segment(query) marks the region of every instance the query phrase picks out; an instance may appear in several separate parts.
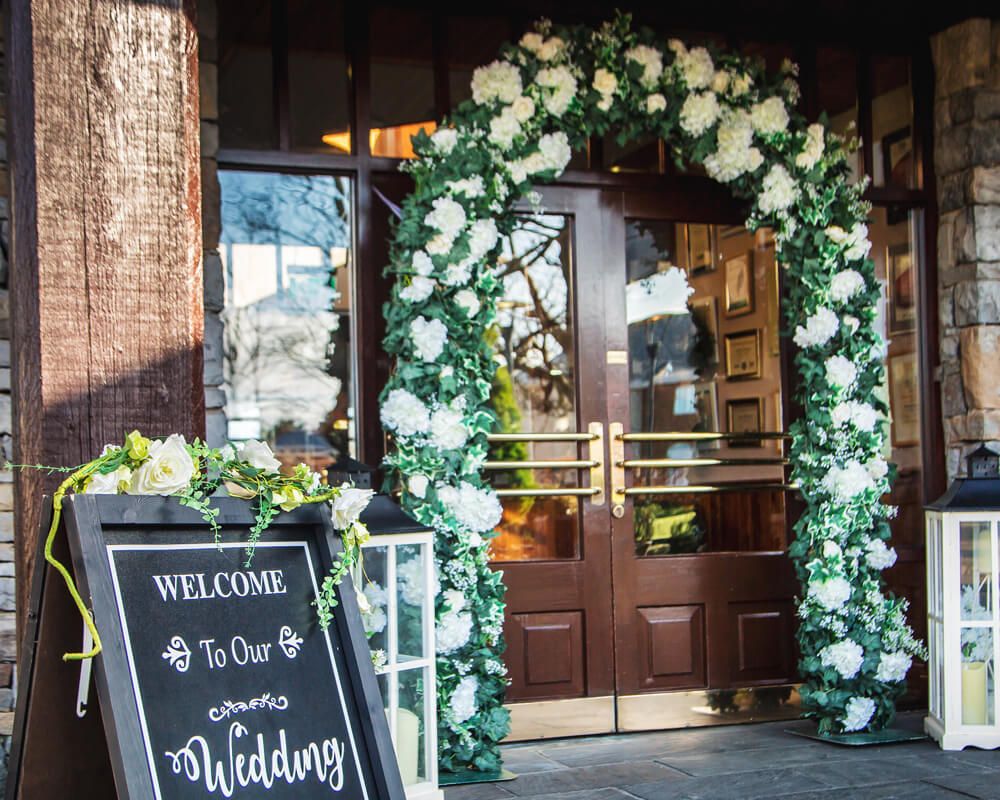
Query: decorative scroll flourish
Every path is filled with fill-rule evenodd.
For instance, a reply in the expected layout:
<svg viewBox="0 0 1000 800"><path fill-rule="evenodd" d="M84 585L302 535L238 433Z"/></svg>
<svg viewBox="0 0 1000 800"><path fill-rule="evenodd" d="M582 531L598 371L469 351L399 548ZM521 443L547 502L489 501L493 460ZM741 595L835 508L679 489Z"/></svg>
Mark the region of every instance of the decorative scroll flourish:
<svg viewBox="0 0 1000 800"><path fill-rule="evenodd" d="M210 708L208 716L214 722L219 722L231 716L253 710L267 709L280 711L288 708L288 699L284 696L273 696L269 693L265 693L259 697L246 701L237 701L225 700L221 706Z"/></svg>

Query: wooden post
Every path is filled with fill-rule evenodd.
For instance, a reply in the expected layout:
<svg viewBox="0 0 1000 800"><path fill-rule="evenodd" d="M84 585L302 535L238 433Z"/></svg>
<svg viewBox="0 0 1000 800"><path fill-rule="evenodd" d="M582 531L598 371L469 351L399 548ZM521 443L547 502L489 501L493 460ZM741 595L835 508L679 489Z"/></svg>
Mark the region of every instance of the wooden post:
<svg viewBox="0 0 1000 800"><path fill-rule="evenodd" d="M135 427L148 434L204 435L203 340L197 43L193 0L11 0L7 3L12 190L11 315L15 458L20 462L73 465L89 459ZM19 634L23 623L35 553L41 493L59 480L24 471L16 479L16 538Z"/></svg>

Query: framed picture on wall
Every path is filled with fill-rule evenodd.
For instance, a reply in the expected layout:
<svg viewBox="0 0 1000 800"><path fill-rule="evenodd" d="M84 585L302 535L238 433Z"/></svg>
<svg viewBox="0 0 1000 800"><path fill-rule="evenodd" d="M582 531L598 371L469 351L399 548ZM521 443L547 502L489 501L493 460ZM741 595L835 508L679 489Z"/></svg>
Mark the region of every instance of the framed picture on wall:
<svg viewBox="0 0 1000 800"><path fill-rule="evenodd" d="M716 266L716 260L715 227L707 224L687 224L686 232L689 272L694 275L715 270Z"/></svg>
<svg viewBox="0 0 1000 800"><path fill-rule="evenodd" d="M912 446L919 443L920 416L918 374L916 353L912 352L888 358L888 364L891 423L891 442L894 447Z"/></svg>
<svg viewBox="0 0 1000 800"><path fill-rule="evenodd" d="M716 432L720 430L719 423L717 389L714 381L702 381L694 384L695 402L698 420L693 429L694 432ZM720 445L718 440L699 442L699 449L717 449Z"/></svg>
<svg viewBox="0 0 1000 800"><path fill-rule="evenodd" d="M887 248L886 264L888 292L889 330L890 335L913 330L915 326L916 312L916 276L911 251L908 244L892 245Z"/></svg>
<svg viewBox="0 0 1000 800"><path fill-rule="evenodd" d="M695 348L696 354L704 357L706 365L718 365L719 359L718 315L716 296L695 299L690 302L690 312L697 331Z"/></svg>
<svg viewBox="0 0 1000 800"><path fill-rule="evenodd" d="M758 329L725 335L726 374L728 380L752 379L761 377L761 340L759 328Z"/></svg>
<svg viewBox="0 0 1000 800"><path fill-rule="evenodd" d="M763 424L763 403L761 398L743 398L727 400L727 432L734 434L761 433ZM761 446L761 441L752 439L742 439L729 441L730 447L757 447Z"/></svg>
<svg viewBox="0 0 1000 800"><path fill-rule="evenodd" d="M910 187L911 183L912 161L912 139L911 128L907 126L885 135L881 141L881 153L884 185L891 185L905 187ZM892 225L905 219L907 213L905 209L891 208L888 224ZM892 214L898 218L893 219Z"/></svg>
<svg viewBox="0 0 1000 800"><path fill-rule="evenodd" d="M727 317L735 317L745 315L753 312L753 278L752 263L753 255L752 251L748 251L740 256L727 260L725 264L725 313Z"/></svg>

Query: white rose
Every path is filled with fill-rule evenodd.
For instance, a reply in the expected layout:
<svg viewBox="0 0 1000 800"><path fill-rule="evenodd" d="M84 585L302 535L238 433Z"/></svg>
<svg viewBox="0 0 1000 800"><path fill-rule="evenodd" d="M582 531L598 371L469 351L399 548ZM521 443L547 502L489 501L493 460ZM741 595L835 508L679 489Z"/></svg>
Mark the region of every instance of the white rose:
<svg viewBox="0 0 1000 800"><path fill-rule="evenodd" d="M239 445L237 452L237 459L265 472L279 472L282 463L276 458L266 442L254 440L248 440Z"/></svg>
<svg viewBox="0 0 1000 800"><path fill-rule="evenodd" d="M450 253L454 243L454 238L441 233L433 237L426 245L426 251L432 255L446 255Z"/></svg>
<svg viewBox="0 0 1000 800"><path fill-rule="evenodd" d="M666 99L661 93L654 93L647 97L645 106L647 114L652 114L664 111L666 108Z"/></svg>
<svg viewBox="0 0 1000 800"><path fill-rule="evenodd" d="M523 123L531 119L535 113L535 104L531 97L523 95L515 100L511 107L514 115L518 122Z"/></svg>
<svg viewBox="0 0 1000 800"><path fill-rule="evenodd" d="M195 473L195 464L187 449L184 436L173 434L163 441L157 440L150 443L148 460L136 469L127 492L133 495L160 495L165 496L177 494L189 485Z"/></svg>
<svg viewBox="0 0 1000 800"><path fill-rule="evenodd" d="M524 34L519 42L520 46L536 54L541 48L544 42L544 38L541 34L534 32L529 32Z"/></svg>
<svg viewBox="0 0 1000 800"><path fill-rule="evenodd" d="M592 84L593 88L602 95L612 95L616 91L618 83L616 76L610 71L603 68L596 69Z"/></svg>
<svg viewBox="0 0 1000 800"><path fill-rule="evenodd" d="M662 54L657 48L646 45L638 45L626 51L624 55L627 60L635 62L643 67L643 72L639 79L641 84L648 89L655 88L663 73Z"/></svg>
<svg viewBox="0 0 1000 800"><path fill-rule="evenodd" d="M430 275L434 269L433 263L429 255L425 252L421 250L414 253L412 260L412 267L416 274L426 277Z"/></svg>
<svg viewBox="0 0 1000 800"><path fill-rule="evenodd" d="M474 263L486 256L496 245L499 239L499 232L495 220L491 219L482 219L476 221L471 227L469 233L469 244L470 252L469 259Z"/></svg>
<svg viewBox="0 0 1000 800"><path fill-rule="evenodd" d="M808 127L802 151L796 157L795 164L800 168L808 170L817 164L824 153L825 145L824 141L825 131L821 124L816 123Z"/></svg>
<svg viewBox="0 0 1000 800"><path fill-rule="evenodd" d="M543 61L550 61L556 58L564 48L564 43L561 38L554 36L546 40L538 50L537 53L538 58Z"/></svg>
<svg viewBox="0 0 1000 800"><path fill-rule="evenodd" d="M455 301L466 313L469 318L475 317L480 311L481 304L475 292L469 289L463 289L455 294Z"/></svg>
<svg viewBox="0 0 1000 800"><path fill-rule="evenodd" d="M331 502L331 515L335 529L346 530L354 524L368 505L375 492L369 489L359 489L345 483L340 488L340 493Z"/></svg>
<svg viewBox="0 0 1000 800"><path fill-rule="evenodd" d="M437 318L427 320L423 316L419 316L410 323L409 330L415 352L423 361L432 362L436 360L443 351L448 336L446 326Z"/></svg>
<svg viewBox="0 0 1000 800"><path fill-rule="evenodd" d="M875 710L875 702L872 698L853 697L846 702L845 711L845 716L842 720L843 727L846 732L861 730L867 726Z"/></svg>
<svg viewBox="0 0 1000 800"><path fill-rule="evenodd" d="M114 471L106 474L96 473L91 477L83 490L83 494L118 494L120 490L127 489L131 481L132 472L126 465L121 465Z"/></svg>
<svg viewBox="0 0 1000 800"><path fill-rule="evenodd" d="M832 386L847 389L851 388L854 384L857 378L857 368L855 364L844 356L836 355L828 358L824 363L826 379Z"/></svg>
<svg viewBox="0 0 1000 800"><path fill-rule="evenodd" d="M543 96L543 104L550 113L557 117L561 117L565 113L576 94L577 88L577 81L572 72L565 66L558 66L541 69L536 76L536 83L544 89Z"/></svg>
<svg viewBox="0 0 1000 800"><path fill-rule="evenodd" d="M849 246L845 252L845 256L848 261L859 260L865 258L870 250L871 246L868 236L868 226L862 223L857 223L853 226L849 236Z"/></svg>
<svg viewBox="0 0 1000 800"><path fill-rule="evenodd" d="M444 236L454 239L464 227L467 221L466 211L462 205L450 197L436 197L432 204L433 210L424 217L424 224L441 232Z"/></svg>
<svg viewBox="0 0 1000 800"><path fill-rule="evenodd" d="M852 268L838 273L832 279L830 287L830 295L832 300L841 303L845 302L864 289L865 283L863 276Z"/></svg>
<svg viewBox="0 0 1000 800"><path fill-rule="evenodd" d="M407 481L407 487L410 493L421 499L425 498L429 482L427 476L422 474L417 474L409 477Z"/></svg>
<svg viewBox="0 0 1000 800"><path fill-rule="evenodd" d="M840 323L836 314L828 308L820 307L807 319L805 327L797 326L793 341L801 348L813 346L823 346L837 333Z"/></svg>
<svg viewBox="0 0 1000 800"><path fill-rule="evenodd" d="M445 284L449 286L455 286L467 284L471 276L471 264L468 259L458 264L449 264L442 279Z"/></svg>

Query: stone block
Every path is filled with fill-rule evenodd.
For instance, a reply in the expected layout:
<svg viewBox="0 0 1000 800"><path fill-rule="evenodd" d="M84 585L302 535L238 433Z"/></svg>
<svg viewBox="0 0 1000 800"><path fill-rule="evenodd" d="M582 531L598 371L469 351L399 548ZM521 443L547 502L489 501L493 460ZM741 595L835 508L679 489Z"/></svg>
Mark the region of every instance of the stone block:
<svg viewBox="0 0 1000 800"><path fill-rule="evenodd" d="M938 138L935 147L935 164L939 177L966 169L970 166L970 149L971 125L952 126L944 130Z"/></svg>
<svg viewBox="0 0 1000 800"><path fill-rule="evenodd" d="M967 204L967 185L969 181L968 171L963 171L944 176L938 183L938 200L940 212L950 212L964 208Z"/></svg>
<svg viewBox="0 0 1000 800"><path fill-rule="evenodd" d="M972 171L969 182L968 202L978 204L995 204L1000 203L1000 166L989 167L985 166L975 166Z"/></svg>
<svg viewBox="0 0 1000 800"><path fill-rule="evenodd" d="M0 543L10 542L14 542L14 513L11 511L0 512Z"/></svg>
<svg viewBox="0 0 1000 800"><path fill-rule="evenodd" d="M941 383L942 389L942 409L945 417L955 417L964 415L967 411L967 407L962 384L962 378L960 374L948 374L943 376Z"/></svg>
<svg viewBox="0 0 1000 800"><path fill-rule="evenodd" d="M11 611L15 610L16 592L15 579L10 577L0 578L0 611Z"/></svg>
<svg viewBox="0 0 1000 800"><path fill-rule="evenodd" d="M9 433L12 431L12 409L11 396L8 394L0 394L0 432Z"/></svg>
<svg viewBox="0 0 1000 800"><path fill-rule="evenodd" d="M975 233L975 248L977 260L988 261L1000 261L1000 205L978 205L974 207Z"/></svg>
<svg viewBox="0 0 1000 800"><path fill-rule="evenodd" d="M939 218L937 246L938 264L939 272L950 269L956 266L956 261L954 251L954 230L955 222L960 212L952 211L953 212L942 213Z"/></svg>
<svg viewBox="0 0 1000 800"><path fill-rule="evenodd" d="M225 299L225 277L221 258L218 251L205 251L203 262L204 304L206 311L220 312L224 309Z"/></svg>
<svg viewBox="0 0 1000 800"><path fill-rule="evenodd" d="M932 54L935 67L936 91L937 95L949 95L964 89L982 84L990 67L992 38L990 19L972 18L955 25L931 37Z"/></svg>
<svg viewBox="0 0 1000 800"><path fill-rule="evenodd" d="M0 613L0 658L7 660L11 660L16 659L16 635L15 614L8 612Z"/></svg>
<svg viewBox="0 0 1000 800"><path fill-rule="evenodd" d="M944 360L957 360L959 351L959 337L954 334L941 336L940 343L940 357Z"/></svg>
<svg viewBox="0 0 1000 800"><path fill-rule="evenodd" d="M199 107L200 119L218 121L218 73L216 64L201 60L199 64Z"/></svg>
<svg viewBox="0 0 1000 800"><path fill-rule="evenodd" d="M0 367L10 367L10 341L5 339L0 339Z"/></svg>
<svg viewBox="0 0 1000 800"><path fill-rule="evenodd" d="M13 487L12 483L0 483L0 512L8 511L12 511L14 507Z"/></svg>
<svg viewBox="0 0 1000 800"><path fill-rule="evenodd" d="M974 108L974 115L977 120L984 121L994 120L1000 118L1000 91L983 88L975 93L973 102Z"/></svg>
<svg viewBox="0 0 1000 800"><path fill-rule="evenodd" d="M945 130L952 126L952 122L950 114L950 104L948 96L935 98L934 107L934 128L935 138L938 140Z"/></svg>
<svg viewBox="0 0 1000 800"><path fill-rule="evenodd" d="M223 362L224 332L223 324L218 314L214 313L205 313L204 346L204 381L206 385L219 386L224 382Z"/></svg>
<svg viewBox="0 0 1000 800"><path fill-rule="evenodd" d="M968 150L969 166L984 164L988 165L1000 163L1000 126L994 121L989 122L975 122L971 124L968 137Z"/></svg>
<svg viewBox="0 0 1000 800"><path fill-rule="evenodd" d="M952 253L955 264L968 263L976 260L976 234L975 221L973 209L967 208L956 213L952 233Z"/></svg>
<svg viewBox="0 0 1000 800"><path fill-rule="evenodd" d="M1000 409L1000 371L997 367L1000 362L1000 326L992 325L979 325L974 327L965 328L960 332L961 366L962 377L969 406L976 409ZM947 415L952 416L960 412L953 411Z"/></svg>
<svg viewBox="0 0 1000 800"><path fill-rule="evenodd" d="M966 281L956 284L954 291L954 304L955 322L957 326L962 327L973 325L992 324L1000 323L1000 281Z"/></svg>
<svg viewBox="0 0 1000 800"><path fill-rule="evenodd" d="M9 368L0 368L0 392L10 392L11 388L11 372Z"/></svg>
<svg viewBox="0 0 1000 800"><path fill-rule="evenodd" d="M203 246L204 250L217 250L221 228L221 190L218 178L217 164L213 159L203 158L201 162L202 188L202 212Z"/></svg>
<svg viewBox="0 0 1000 800"><path fill-rule="evenodd" d="M16 565L12 562L0 562L0 577L13 577L16 573Z"/></svg>
<svg viewBox="0 0 1000 800"><path fill-rule="evenodd" d="M971 121L975 116L975 100L979 87L963 89L952 94L949 98L950 117L953 125L960 125Z"/></svg>
<svg viewBox="0 0 1000 800"><path fill-rule="evenodd" d="M947 331L955 326L954 304L953 300L954 294L954 288L942 288L939 293L939 302L938 306L939 324L942 331Z"/></svg>
<svg viewBox="0 0 1000 800"><path fill-rule="evenodd" d="M213 386L206 386L205 397L206 395L206 409L212 410L224 408L226 399L225 391L221 387Z"/></svg>
<svg viewBox="0 0 1000 800"><path fill-rule="evenodd" d="M12 712L0 712L0 735L7 736L11 736L13 731L15 712L11 711Z"/></svg>
<svg viewBox="0 0 1000 800"><path fill-rule="evenodd" d="M211 409L206 412L206 440L209 446L214 447L220 447L226 444L228 440L228 431L227 418L225 412L220 409Z"/></svg>

